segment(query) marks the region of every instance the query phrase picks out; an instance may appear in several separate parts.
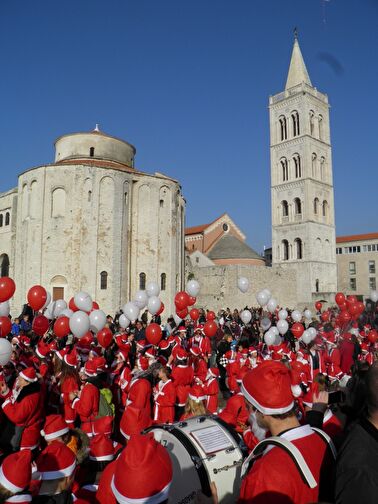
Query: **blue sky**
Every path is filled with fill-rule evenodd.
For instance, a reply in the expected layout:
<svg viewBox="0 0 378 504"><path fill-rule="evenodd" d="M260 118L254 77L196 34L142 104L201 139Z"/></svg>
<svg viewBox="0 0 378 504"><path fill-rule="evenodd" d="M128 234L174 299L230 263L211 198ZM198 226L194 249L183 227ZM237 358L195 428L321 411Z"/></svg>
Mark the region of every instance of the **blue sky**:
<svg viewBox="0 0 378 504"><path fill-rule="evenodd" d="M284 89L293 40L293 27L298 26L301 48L313 85L330 96L337 235L378 231L378 165L376 152L378 104L378 0L63 0L2 0L0 4L0 111L0 192L14 187L21 170L53 161L53 141L63 133L91 130L97 122L103 131L127 140L137 147L136 167L145 172L161 171L181 181L187 202L187 226L209 222L226 211L247 235L249 243L258 251L271 243L268 96Z"/></svg>

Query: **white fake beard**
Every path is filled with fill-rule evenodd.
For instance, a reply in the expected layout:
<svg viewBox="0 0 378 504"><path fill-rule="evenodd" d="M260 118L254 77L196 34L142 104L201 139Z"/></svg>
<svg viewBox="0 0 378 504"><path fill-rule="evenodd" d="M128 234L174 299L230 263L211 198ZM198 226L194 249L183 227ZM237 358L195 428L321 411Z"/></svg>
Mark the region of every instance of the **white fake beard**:
<svg viewBox="0 0 378 504"><path fill-rule="evenodd" d="M257 422L256 416L254 412L251 412L249 416L249 423L251 427L251 429L253 433L259 441L263 440L266 436L267 430L259 426Z"/></svg>

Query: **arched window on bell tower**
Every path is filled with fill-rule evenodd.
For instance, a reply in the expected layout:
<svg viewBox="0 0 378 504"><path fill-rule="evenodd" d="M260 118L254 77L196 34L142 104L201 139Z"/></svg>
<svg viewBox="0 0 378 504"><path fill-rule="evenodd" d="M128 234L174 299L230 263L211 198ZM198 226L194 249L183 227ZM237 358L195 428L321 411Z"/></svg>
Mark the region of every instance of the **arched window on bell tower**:
<svg viewBox="0 0 378 504"><path fill-rule="evenodd" d="M310 110L309 115L310 131L310 135L313 136L314 134L314 115L315 115L313 110Z"/></svg>
<svg viewBox="0 0 378 504"><path fill-rule="evenodd" d="M300 198L295 198L294 201L294 211L295 215L301 215L302 213L302 206Z"/></svg>
<svg viewBox="0 0 378 504"><path fill-rule="evenodd" d="M300 238L296 238L294 241L295 247L296 259L302 259L303 257L303 248L302 241Z"/></svg>
<svg viewBox="0 0 378 504"><path fill-rule="evenodd" d="M292 126L293 137L299 136L300 132L299 119L299 115L297 111L293 111L291 114Z"/></svg>
<svg viewBox="0 0 378 504"><path fill-rule="evenodd" d="M319 136L319 140L323 140L324 135L323 128L323 119L322 115L319 114L318 118Z"/></svg>
<svg viewBox="0 0 378 504"><path fill-rule="evenodd" d="M288 162L286 158L281 158L280 162L282 175L282 181L288 181L289 177L288 168Z"/></svg>
<svg viewBox="0 0 378 504"><path fill-rule="evenodd" d="M314 214L317 215L318 215L319 207L319 200L320 199L316 198L314 200Z"/></svg>
<svg viewBox="0 0 378 504"><path fill-rule="evenodd" d="M287 240L282 240L282 257L284 261L290 260L289 259L289 244Z"/></svg>
<svg viewBox="0 0 378 504"><path fill-rule="evenodd" d="M325 158L322 156L320 159L320 179L323 181L325 181Z"/></svg>
<svg viewBox="0 0 378 504"><path fill-rule="evenodd" d="M297 154L294 154L293 158L295 173L295 178L300 178L302 177L301 160L300 155L296 153Z"/></svg>
<svg viewBox="0 0 378 504"><path fill-rule="evenodd" d="M312 153L312 177L315 178L317 177L317 157L316 153Z"/></svg>
<svg viewBox="0 0 378 504"><path fill-rule="evenodd" d="M284 199L281 203L282 211L282 217L288 217L289 213L289 209L288 202L285 200Z"/></svg>
<svg viewBox="0 0 378 504"><path fill-rule="evenodd" d="M280 116L279 119L279 124L280 140L283 141L287 139L287 121L285 116Z"/></svg>

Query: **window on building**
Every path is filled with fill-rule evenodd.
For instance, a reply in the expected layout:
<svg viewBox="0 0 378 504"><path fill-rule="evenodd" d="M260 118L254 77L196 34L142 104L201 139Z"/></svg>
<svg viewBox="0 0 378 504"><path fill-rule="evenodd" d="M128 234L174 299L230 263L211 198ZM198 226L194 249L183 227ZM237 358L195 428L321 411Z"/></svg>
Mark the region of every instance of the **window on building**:
<svg viewBox="0 0 378 504"><path fill-rule="evenodd" d="M349 280L349 286L350 290L355 291L356 289L356 279L355 277L351 277Z"/></svg>
<svg viewBox="0 0 378 504"><path fill-rule="evenodd" d="M282 256L285 261L289 259L289 244L287 240L283 240L282 243L283 252Z"/></svg>
<svg viewBox="0 0 378 504"><path fill-rule="evenodd" d="M65 213L65 209L66 193L64 189L62 188L57 188L52 191L52 197L51 216L55 218L56 217L64 217Z"/></svg>
<svg viewBox="0 0 378 504"><path fill-rule="evenodd" d="M317 174L317 155L314 153L312 153L312 177L315 178L316 178Z"/></svg>
<svg viewBox="0 0 378 504"><path fill-rule="evenodd" d="M322 206L322 211L323 217L327 217L328 215L328 205L327 201L324 200Z"/></svg>
<svg viewBox="0 0 378 504"><path fill-rule="evenodd" d="M286 158L282 158L280 161L281 166L282 170L282 179L283 181L287 181L289 177L288 176L288 162Z"/></svg>
<svg viewBox="0 0 378 504"><path fill-rule="evenodd" d="M289 211L288 202L285 200L283 200L281 204L282 206L282 216L284 217L288 217Z"/></svg>
<svg viewBox="0 0 378 504"><path fill-rule="evenodd" d="M319 115L318 117L319 133L319 139L322 140L323 140L323 119L322 115Z"/></svg>
<svg viewBox="0 0 378 504"><path fill-rule="evenodd" d="M166 290L166 275L167 274L163 273L161 275L161 285L160 287L162 291L165 290Z"/></svg>
<svg viewBox="0 0 378 504"><path fill-rule="evenodd" d="M164 206L164 200L162 199L160 199L160 208L163 208Z"/></svg>
<svg viewBox="0 0 378 504"><path fill-rule="evenodd" d="M92 191L88 191L88 195L87 200L89 202L91 202L92 196Z"/></svg>
<svg viewBox="0 0 378 504"><path fill-rule="evenodd" d="M292 123L292 127L293 135L294 137L299 135L300 134L299 121L299 115L297 111L293 111L291 115Z"/></svg>
<svg viewBox="0 0 378 504"><path fill-rule="evenodd" d="M9 256L6 254L2 254L0 257L0 276L3 277L8 277L9 275Z"/></svg>
<svg viewBox="0 0 378 504"><path fill-rule="evenodd" d="M286 118L285 116L281 116L279 119L280 129L280 137L281 141L286 140L287 138L287 123Z"/></svg>
<svg viewBox="0 0 378 504"><path fill-rule="evenodd" d="M319 204L319 200L320 199L316 198L314 200L314 214L316 215L318 214Z"/></svg>
<svg viewBox="0 0 378 504"><path fill-rule="evenodd" d="M90 151L89 153L90 157L94 157L95 148L94 147L90 147Z"/></svg>
<svg viewBox="0 0 378 504"><path fill-rule="evenodd" d="M302 213L301 204L301 200L299 198L295 198L294 201L294 210L296 215L300 215Z"/></svg>
<svg viewBox="0 0 378 504"><path fill-rule="evenodd" d="M326 158L322 157L320 159L320 178L323 182L325 179L325 159Z"/></svg>
<svg viewBox="0 0 378 504"><path fill-rule="evenodd" d="M139 274L139 289L141 290L145 290L146 284L146 274L143 272Z"/></svg>
<svg viewBox="0 0 378 504"><path fill-rule="evenodd" d="M349 262L349 272L351 275L355 275L356 273L356 264L353 260L352 262Z"/></svg>
<svg viewBox="0 0 378 504"><path fill-rule="evenodd" d="M295 242L296 258L298 259L302 259L303 257L303 248L302 241L300 238L296 238L294 244Z"/></svg>
<svg viewBox="0 0 378 504"><path fill-rule="evenodd" d="M336 254L340 255L344 252L342 252L342 248L341 247L337 247L336 250Z"/></svg>
<svg viewBox="0 0 378 504"><path fill-rule="evenodd" d="M5 217L5 226L8 226L10 223L10 213L8 212L6 212Z"/></svg>
<svg viewBox="0 0 378 504"><path fill-rule="evenodd" d="M295 169L295 178L301 178L302 174L301 167L301 159L298 153L293 156L294 165Z"/></svg>
<svg viewBox="0 0 378 504"><path fill-rule="evenodd" d="M3 220L4 222L3 214L0 214L0 227L3 227Z"/></svg>
<svg viewBox="0 0 378 504"><path fill-rule="evenodd" d="M108 278L108 274L106 271L102 271L100 274L100 289L102 290L106 290L107 288Z"/></svg>
<svg viewBox="0 0 378 504"><path fill-rule="evenodd" d="M369 270L369 274L375 274L376 272L375 264L375 260L369 260L368 266Z"/></svg>
<svg viewBox="0 0 378 504"><path fill-rule="evenodd" d="M196 263L199 263L199 258L197 255L196 259Z"/></svg>
<svg viewBox="0 0 378 504"><path fill-rule="evenodd" d="M319 279L316 279L315 284L315 290L318 294L319 290Z"/></svg>
<svg viewBox="0 0 378 504"><path fill-rule="evenodd" d="M376 277L369 277L369 289L372 290L376 290Z"/></svg>

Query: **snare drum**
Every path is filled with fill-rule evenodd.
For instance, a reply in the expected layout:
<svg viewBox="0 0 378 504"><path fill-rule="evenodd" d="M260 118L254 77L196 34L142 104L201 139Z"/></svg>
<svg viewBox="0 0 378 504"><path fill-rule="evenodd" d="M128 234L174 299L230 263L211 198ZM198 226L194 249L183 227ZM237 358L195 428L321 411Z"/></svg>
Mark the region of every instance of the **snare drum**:
<svg viewBox="0 0 378 504"><path fill-rule="evenodd" d="M144 432L152 432L156 440L166 447L171 457L173 468L173 477L168 504L183 504L193 502L198 492L203 492L206 496L211 496L210 483L215 482L218 494L219 502L223 504L233 504L238 499L241 482L241 469L244 457L242 450L242 441L239 435L229 426L216 416L198 416L173 424L155 425L149 428Z"/></svg>

